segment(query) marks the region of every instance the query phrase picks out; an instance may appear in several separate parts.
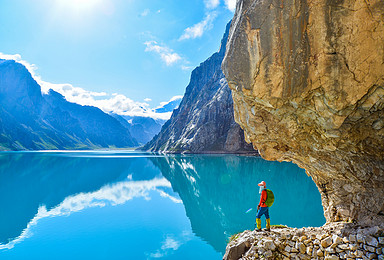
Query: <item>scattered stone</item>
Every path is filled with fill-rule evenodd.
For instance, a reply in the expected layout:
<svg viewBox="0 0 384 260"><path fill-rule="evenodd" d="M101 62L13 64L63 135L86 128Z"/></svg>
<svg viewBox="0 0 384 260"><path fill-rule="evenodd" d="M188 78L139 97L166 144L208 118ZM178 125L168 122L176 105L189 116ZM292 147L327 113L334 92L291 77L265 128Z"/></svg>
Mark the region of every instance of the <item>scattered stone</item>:
<svg viewBox="0 0 384 260"><path fill-rule="evenodd" d="M364 238L361 234L357 234L356 238L357 240L357 242L362 243L364 243Z"/></svg>
<svg viewBox="0 0 384 260"><path fill-rule="evenodd" d="M357 250L355 253L356 256L358 257L362 257L363 256L363 252L361 250Z"/></svg>
<svg viewBox="0 0 384 260"><path fill-rule="evenodd" d="M326 256L325 259L326 260L339 260L339 257L334 255L330 256Z"/></svg>
<svg viewBox="0 0 384 260"><path fill-rule="evenodd" d="M284 250L285 251L289 253L291 252L291 247L287 245Z"/></svg>
<svg viewBox="0 0 384 260"><path fill-rule="evenodd" d="M337 245L337 244L341 244L343 242L341 237L337 236L338 235L333 235L332 240L333 238L333 243Z"/></svg>
<svg viewBox="0 0 384 260"><path fill-rule="evenodd" d="M343 249L341 250L346 250L350 247L349 246L348 244L341 244L337 246L339 247L337 248Z"/></svg>
<svg viewBox="0 0 384 260"><path fill-rule="evenodd" d="M268 257L272 257L273 254L271 250L268 250L268 251L264 253L264 256L268 258Z"/></svg>
<svg viewBox="0 0 384 260"><path fill-rule="evenodd" d="M319 249L318 251L317 249L317 253L316 253L318 257L320 257L324 256L324 255L323 251Z"/></svg>
<svg viewBox="0 0 384 260"><path fill-rule="evenodd" d="M301 236L299 239L300 242L302 242L308 239L307 238L306 236Z"/></svg>
<svg viewBox="0 0 384 260"><path fill-rule="evenodd" d="M370 252L375 253L376 252L376 248L371 246L365 245L363 246L365 250Z"/></svg>
<svg viewBox="0 0 384 260"><path fill-rule="evenodd" d="M382 248L377 248L376 250L376 254L378 254L378 255L382 253L383 252Z"/></svg>
<svg viewBox="0 0 384 260"><path fill-rule="evenodd" d="M296 244L292 241L288 241L287 243L290 247L294 247L295 245Z"/></svg>
<svg viewBox="0 0 384 260"><path fill-rule="evenodd" d="M326 238L321 241L321 244L323 248L325 248L331 245L332 243L332 239L330 236Z"/></svg>
<svg viewBox="0 0 384 260"><path fill-rule="evenodd" d="M366 243L371 246L377 247L379 243L378 242L378 241L375 237L371 236L367 236L365 239Z"/></svg>
<svg viewBox="0 0 384 260"><path fill-rule="evenodd" d="M377 257L378 256L374 253L368 253L367 255L368 259L376 259Z"/></svg>
<svg viewBox="0 0 384 260"><path fill-rule="evenodd" d="M379 237L378 240L380 244L384 244L384 237Z"/></svg>
<svg viewBox="0 0 384 260"><path fill-rule="evenodd" d="M356 239L356 235L350 234L349 237L350 242L356 242L357 240Z"/></svg>
<svg viewBox="0 0 384 260"><path fill-rule="evenodd" d="M313 250L311 247L307 247L306 252L308 255L311 255Z"/></svg>
<svg viewBox="0 0 384 260"><path fill-rule="evenodd" d="M306 246L302 243L301 242L298 244L298 248L301 254L305 254L306 252Z"/></svg>
<svg viewBox="0 0 384 260"><path fill-rule="evenodd" d="M276 247L273 241L274 240L265 240L264 247L266 250L272 250L272 251L276 249Z"/></svg>
<svg viewBox="0 0 384 260"><path fill-rule="evenodd" d="M378 260L384 260L384 255L382 254L378 256Z"/></svg>

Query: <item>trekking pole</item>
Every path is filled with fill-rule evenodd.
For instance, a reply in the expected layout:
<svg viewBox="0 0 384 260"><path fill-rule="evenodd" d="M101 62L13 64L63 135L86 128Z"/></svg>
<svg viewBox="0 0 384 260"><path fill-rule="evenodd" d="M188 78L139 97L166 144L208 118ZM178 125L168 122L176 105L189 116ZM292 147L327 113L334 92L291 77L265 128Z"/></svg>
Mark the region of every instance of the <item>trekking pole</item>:
<svg viewBox="0 0 384 260"><path fill-rule="evenodd" d="M257 225L256 220L257 219L258 209L256 212L256 216L255 220L254 229L256 229L256 223Z"/></svg>

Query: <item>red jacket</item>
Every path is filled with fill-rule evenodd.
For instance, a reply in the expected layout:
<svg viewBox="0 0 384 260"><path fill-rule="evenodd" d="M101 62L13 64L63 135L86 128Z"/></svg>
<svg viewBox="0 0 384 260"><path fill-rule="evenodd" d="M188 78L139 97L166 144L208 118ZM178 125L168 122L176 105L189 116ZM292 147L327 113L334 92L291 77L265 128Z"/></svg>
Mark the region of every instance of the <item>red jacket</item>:
<svg viewBox="0 0 384 260"><path fill-rule="evenodd" d="M263 207L267 207L267 205L265 203L267 199L267 192L265 188L263 191L262 189L262 191L259 204L258 205L258 206Z"/></svg>

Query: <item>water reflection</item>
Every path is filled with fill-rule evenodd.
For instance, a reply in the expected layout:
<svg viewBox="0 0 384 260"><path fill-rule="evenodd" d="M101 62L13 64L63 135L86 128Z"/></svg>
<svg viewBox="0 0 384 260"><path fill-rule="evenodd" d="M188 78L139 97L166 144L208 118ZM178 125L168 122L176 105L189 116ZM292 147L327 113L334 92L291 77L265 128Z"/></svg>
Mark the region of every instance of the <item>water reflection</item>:
<svg viewBox="0 0 384 260"><path fill-rule="evenodd" d="M22 232L35 217L42 205L46 211L50 211L65 200L65 198L75 194L94 192L109 183L114 183L124 181L128 178L136 180L149 180L162 177L160 173L145 156L138 157L133 160L110 159L104 160L97 158L86 158L84 152L79 158L77 153L0 153L0 206L1 210L0 219L0 243L5 244L19 236ZM92 155L98 155L93 152Z"/></svg>
<svg viewBox="0 0 384 260"><path fill-rule="evenodd" d="M296 227L305 226L318 226L324 223L319 193L311 180L304 172L293 165L286 163L268 162L255 157L228 155L212 156L202 155L178 155L162 156L131 152L41 152L39 153L0 153L0 249L11 248L28 237L32 226L36 226L41 218L67 215L92 207L103 207L107 205L121 205L130 200L141 198L149 200L153 191L167 200L178 204L183 203L194 234L206 241L218 252L224 253L227 239L230 235L248 228L253 228L256 211L249 208L256 208L259 197L257 183L264 179L276 195L276 201L271 210L272 224L285 224ZM149 254L150 257L165 256L168 249L178 250L181 245L175 237L167 236L162 243L160 249ZM185 242L191 240L190 231L180 230L183 234L180 239ZM152 223L167 226L173 223L158 223L154 214ZM182 219L188 220L183 214Z"/></svg>
<svg viewBox="0 0 384 260"><path fill-rule="evenodd" d="M254 157L228 155L218 156L193 156L174 156L151 158L155 165L159 167L162 173L171 183L174 190L180 195L191 223L194 233L208 242L219 252L225 252L225 247L229 236L245 229L253 229L259 196L257 184L262 180L266 181L269 188L275 192L276 202L270 210L272 224L286 224L292 227L313 226L321 226L325 221L322 211L320 196L313 182L302 170L291 164L287 163L270 162Z"/></svg>

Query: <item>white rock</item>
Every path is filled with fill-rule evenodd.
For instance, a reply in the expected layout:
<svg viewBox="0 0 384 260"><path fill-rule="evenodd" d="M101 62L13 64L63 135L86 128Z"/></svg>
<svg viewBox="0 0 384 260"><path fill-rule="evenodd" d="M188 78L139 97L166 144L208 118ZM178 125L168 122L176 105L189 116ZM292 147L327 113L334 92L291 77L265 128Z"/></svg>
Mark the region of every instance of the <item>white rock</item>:
<svg viewBox="0 0 384 260"><path fill-rule="evenodd" d="M379 237L378 240L380 244L384 244L384 237Z"/></svg>
<svg viewBox="0 0 384 260"><path fill-rule="evenodd" d="M330 236L326 238L321 241L321 244L323 248L325 248L331 245L332 243L332 239Z"/></svg>
<svg viewBox="0 0 384 260"><path fill-rule="evenodd" d="M357 244L350 244L349 247L349 249L354 251L357 250Z"/></svg>
<svg viewBox="0 0 384 260"><path fill-rule="evenodd" d="M366 243L371 246L377 247L379 243L378 244L378 240L374 237L370 236L367 236L365 239Z"/></svg>
<svg viewBox="0 0 384 260"><path fill-rule="evenodd" d="M376 248L371 246L365 245L364 244L364 249L367 251L374 253L376 252Z"/></svg>
<svg viewBox="0 0 384 260"><path fill-rule="evenodd" d="M368 253L367 255L368 259L376 259L377 257L378 256L374 253Z"/></svg>
<svg viewBox="0 0 384 260"><path fill-rule="evenodd" d="M357 242L362 243L364 243L364 238L362 234L357 234L356 237Z"/></svg>
<svg viewBox="0 0 384 260"><path fill-rule="evenodd" d="M323 259L328 260L339 260L339 257L334 255L330 255L332 256L327 256Z"/></svg>
<svg viewBox="0 0 384 260"><path fill-rule="evenodd" d="M317 253L316 253L318 257L320 257L324 256L324 255L323 251L319 249L318 251L317 249Z"/></svg>
<svg viewBox="0 0 384 260"><path fill-rule="evenodd" d="M271 250L269 250L263 254L265 255L263 256L268 257L272 257L273 254Z"/></svg>
<svg viewBox="0 0 384 260"><path fill-rule="evenodd" d="M349 246L348 244L341 244L337 246L339 247L337 248L343 249L341 250L346 250L350 247Z"/></svg>
<svg viewBox="0 0 384 260"><path fill-rule="evenodd" d="M266 250L272 250L272 251L276 249L276 247L273 241L274 240L265 240L264 242L264 246Z"/></svg>
<svg viewBox="0 0 384 260"><path fill-rule="evenodd" d="M363 256L363 252L361 250L357 250L355 253L356 256L358 257L362 257Z"/></svg>
<svg viewBox="0 0 384 260"><path fill-rule="evenodd" d="M350 242L356 242L356 235L350 234L349 237Z"/></svg>
<svg viewBox="0 0 384 260"><path fill-rule="evenodd" d="M332 238L334 244L341 244L343 242L341 237L337 236L338 235L333 235Z"/></svg>
<svg viewBox="0 0 384 260"><path fill-rule="evenodd" d="M304 254L306 251L306 247L303 243L299 242L301 243L298 243L298 248L301 254Z"/></svg>
<svg viewBox="0 0 384 260"><path fill-rule="evenodd" d="M380 255L378 255L378 260L384 260L384 255L382 254Z"/></svg>
<svg viewBox="0 0 384 260"><path fill-rule="evenodd" d="M292 241L288 241L287 243L290 247L294 247L295 245L296 244Z"/></svg>
<svg viewBox="0 0 384 260"><path fill-rule="evenodd" d="M287 245L284 250L286 252L290 253L291 251L291 247Z"/></svg>

